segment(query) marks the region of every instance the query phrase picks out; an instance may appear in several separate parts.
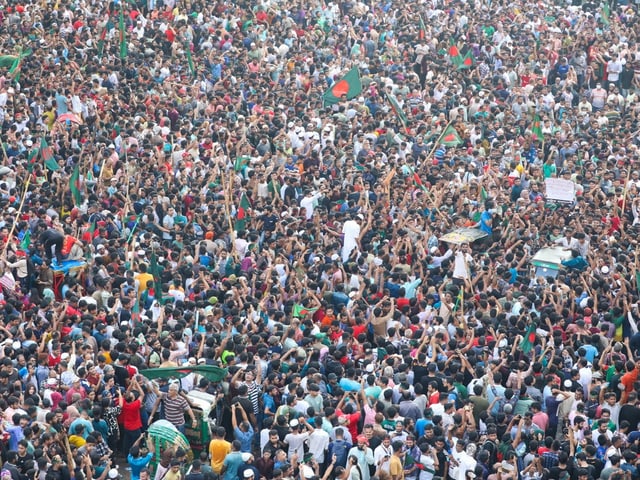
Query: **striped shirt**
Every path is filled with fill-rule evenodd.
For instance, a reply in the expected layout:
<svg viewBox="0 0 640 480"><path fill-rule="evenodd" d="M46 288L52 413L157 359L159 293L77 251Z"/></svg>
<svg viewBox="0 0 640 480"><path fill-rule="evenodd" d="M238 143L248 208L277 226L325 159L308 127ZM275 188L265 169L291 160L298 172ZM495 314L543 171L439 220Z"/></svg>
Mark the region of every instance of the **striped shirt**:
<svg viewBox="0 0 640 480"><path fill-rule="evenodd" d="M168 394L164 394L162 398L164 405L164 413L165 419L177 427L183 425L185 422L185 413L189 406L188 402L181 395L177 395L175 398L171 398Z"/></svg>

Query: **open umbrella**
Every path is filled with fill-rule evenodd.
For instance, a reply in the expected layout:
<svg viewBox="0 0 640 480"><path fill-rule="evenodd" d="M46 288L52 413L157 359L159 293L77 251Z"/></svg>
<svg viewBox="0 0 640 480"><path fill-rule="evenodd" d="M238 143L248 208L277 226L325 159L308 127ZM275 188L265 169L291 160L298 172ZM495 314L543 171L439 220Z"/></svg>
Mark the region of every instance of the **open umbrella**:
<svg viewBox="0 0 640 480"><path fill-rule="evenodd" d="M78 124L82 124L82 120L76 115L72 113L66 113L59 115L56 120L61 123L68 121Z"/></svg>

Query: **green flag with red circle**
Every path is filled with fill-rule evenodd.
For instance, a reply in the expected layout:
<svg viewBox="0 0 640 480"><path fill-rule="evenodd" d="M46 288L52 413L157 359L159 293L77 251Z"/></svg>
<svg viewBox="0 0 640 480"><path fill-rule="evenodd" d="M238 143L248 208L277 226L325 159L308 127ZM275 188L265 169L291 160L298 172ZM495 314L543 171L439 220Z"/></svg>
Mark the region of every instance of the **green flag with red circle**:
<svg viewBox="0 0 640 480"><path fill-rule="evenodd" d="M362 91L362 84L359 71L357 67L352 67L343 77L328 88L323 95L323 100L324 106L330 106L345 100L350 100L358 96Z"/></svg>
<svg viewBox="0 0 640 480"><path fill-rule="evenodd" d="M251 207L251 204L246 194L247 193L243 193L240 200L236 215L235 230L237 232L245 230L247 221L249 220L249 211Z"/></svg>
<svg viewBox="0 0 640 480"><path fill-rule="evenodd" d="M81 185L80 178L80 174L79 165L76 165L71 176L70 181L70 189L74 206L80 206L82 203Z"/></svg>
<svg viewBox="0 0 640 480"><path fill-rule="evenodd" d="M528 328L520 345L521 350L527 355L532 349L536 340L536 328L535 324L531 324Z"/></svg>
<svg viewBox="0 0 640 480"><path fill-rule="evenodd" d="M463 141L453 126L449 125L442 134L440 139L438 143L444 145L448 147L454 147L462 144Z"/></svg>
<svg viewBox="0 0 640 480"><path fill-rule="evenodd" d="M470 48L466 53L461 59L458 65L458 70L467 69L468 69L472 68L475 64L475 60L471 50Z"/></svg>
<svg viewBox="0 0 640 480"><path fill-rule="evenodd" d="M451 63L455 66L459 66L462 62L463 59L461 55L458 47L456 42L454 38L451 38L449 42L449 47L447 51L448 56Z"/></svg>
<svg viewBox="0 0 640 480"><path fill-rule="evenodd" d="M423 20L421 16L419 16L418 35L419 40L425 40L426 38L426 27Z"/></svg>
<svg viewBox="0 0 640 480"><path fill-rule="evenodd" d="M531 130L532 136L533 136L540 141L544 141L544 137L541 126L541 120L539 115L535 115L532 125Z"/></svg>

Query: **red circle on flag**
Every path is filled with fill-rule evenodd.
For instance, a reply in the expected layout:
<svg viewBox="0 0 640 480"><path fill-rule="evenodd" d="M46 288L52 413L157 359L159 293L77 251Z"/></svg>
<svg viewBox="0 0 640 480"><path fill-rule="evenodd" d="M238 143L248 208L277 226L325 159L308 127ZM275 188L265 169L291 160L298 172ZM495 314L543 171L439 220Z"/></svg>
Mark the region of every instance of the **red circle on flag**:
<svg viewBox="0 0 640 480"><path fill-rule="evenodd" d="M455 57L459 55L459 51L457 47L458 46L452 45L454 46L450 46L449 51L449 55L453 57Z"/></svg>
<svg viewBox="0 0 640 480"><path fill-rule="evenodd" d="M331 91L334 96L339 98L340 97L347 94L349 90L349 83L345 80L340 80L332 87Z"/></svg>
<svg viewBox="0 0 640 480"><path fill-rule="evenodd" d="M449 135L445 135L443 139L446 142L452 142L456 140L455 135L453 134L447 134Z"/></svg>

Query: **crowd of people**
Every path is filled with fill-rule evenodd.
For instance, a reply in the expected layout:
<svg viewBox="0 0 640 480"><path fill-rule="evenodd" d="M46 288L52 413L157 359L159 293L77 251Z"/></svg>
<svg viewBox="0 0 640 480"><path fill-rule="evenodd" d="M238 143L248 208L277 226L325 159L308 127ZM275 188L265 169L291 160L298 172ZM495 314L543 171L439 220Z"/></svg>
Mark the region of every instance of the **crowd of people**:
<svg viewBox="0 0 640 480"><path fill-rule="evenodd" d="M243 479L440 480L622 480L639 479L640 365L638 236L640 232L640 101L637 2L533 2L496 0L342 1L113 0L9 0L0 5L0 116L2 139L0 175L0 412L1 480L230 480ZM200 451L157 444L147 430L161 419L183 433L200 427L190 391L210 392L218 401L206 426L213 440ZM185 365L222 367L227 375L217 382L196 371L182 378L146 379L145 370ZM557 271L536 271L530 260L542 247L559 246L572 257ZM546 179L569 181L576 198L563 203L547 194ZM483 233L478 241L444 242L442 236L465 226Z"/></svg>

